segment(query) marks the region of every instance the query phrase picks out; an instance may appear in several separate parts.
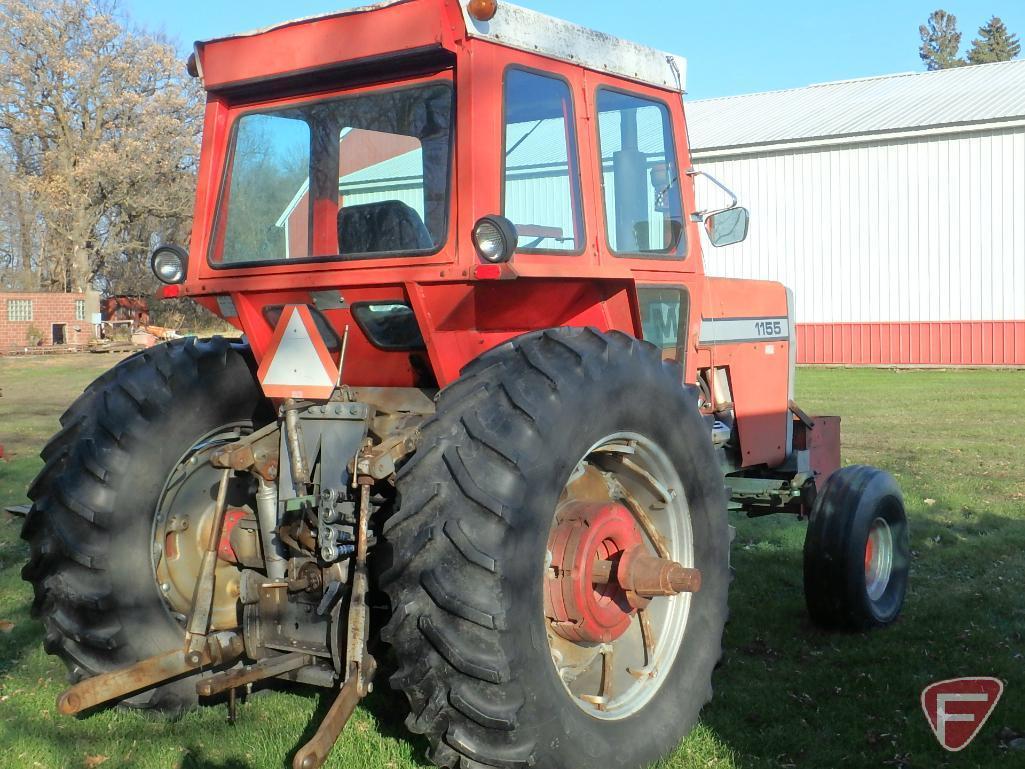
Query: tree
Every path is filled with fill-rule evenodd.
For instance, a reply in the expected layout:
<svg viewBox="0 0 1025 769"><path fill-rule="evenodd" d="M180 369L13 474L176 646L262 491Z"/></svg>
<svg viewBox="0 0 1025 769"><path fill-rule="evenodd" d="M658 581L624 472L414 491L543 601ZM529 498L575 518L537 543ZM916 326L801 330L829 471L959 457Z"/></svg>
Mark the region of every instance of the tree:
<svg viewBox="0 0 1025 769"><path fill-rule="evenodd" d="M929 70L939 70L962 66L966 63L959 55L962 34L957 27L957 17L942 10L936 10L930 16L926 24L919 27L922 43L919 54Z"/></svg>
<svg viewBox="0 0 1025 769"><path fill-rule="evenodd" d="M146 292L154 282L145 269L148 253L159 239L185 241L189 227L202 117L202 92L196 81L188 78L172 46L162 39L129 28L113 0L0 0L0 161L0 285L49 290L79 290L94 286L112 292Z"/></svg>
<svg viewBox="0 0 1025 769"><path fill-rule="evenodd" d="M1011 34L1004 23L999 17L993 16L988 23L979 29L979 38L973 40L972 47L968 54L968 61L972 64L979 64L1009 61L1017 57L1021 51L1021 45L1016 34Z"/></svg>

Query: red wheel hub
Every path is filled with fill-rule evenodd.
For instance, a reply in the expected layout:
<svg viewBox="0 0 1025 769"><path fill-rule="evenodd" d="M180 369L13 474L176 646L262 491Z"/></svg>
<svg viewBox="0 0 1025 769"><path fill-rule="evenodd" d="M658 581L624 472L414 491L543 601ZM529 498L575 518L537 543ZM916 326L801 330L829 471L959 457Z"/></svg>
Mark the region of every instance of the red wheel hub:
<svg viewBox="0 0 1025 769"><path fill-rule="evenodd" d="M642 536L629 510L621 504L609 502L573 502L563 507L549 541L554 573L549 572L545 587L545 609L555 632L567 640L582 643L609 643L624 635L635 613L625 591L615 579L596 585L595 563L602 561L617 563L624 553L642 544Z"/></svg>

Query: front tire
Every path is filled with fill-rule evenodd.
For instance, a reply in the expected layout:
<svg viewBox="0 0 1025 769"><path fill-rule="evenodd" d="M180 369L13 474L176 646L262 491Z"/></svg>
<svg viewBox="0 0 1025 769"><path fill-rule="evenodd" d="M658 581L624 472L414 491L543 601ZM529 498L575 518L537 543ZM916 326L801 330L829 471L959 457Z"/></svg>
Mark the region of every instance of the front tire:
<svg viewBox="0 0 1025 769"><path fill-rule="evenodd" d="M901 491L894 478L884 471L869 466L850 466L834 472L818 495L811 514L804 549L804 579L807 608L814 622L826 629L865 630L888 626L897 620L902 610L907 588L910 564L909 530Z"/></svg>
<svg viewBox="0 0 1025 769"><path fill-rule="evenodd" d="M579 329L561 329L529 334L493 350L468 367L459 381L441 394L435 418L424 429L420 449L398 475L398 510L384 527L386 551L380 583L390 598L394 616L382 634L393 646L400 666L391 683L406 694L412 709L406 726L428 738L436 765L461 769L508 768L581 769L597 765L625 769L647 765L674 749L712 696L711 674L719 658L727 608L729 534L722 478L694 394L682 386L678 367L664 364L654 347L621 334ZM543 599L549 538L557 508L575 472L607 436L638 435L670 460L681 483L689 516L693 564L704 577L700 592L658 601L690 600L685 624L655 688L618 716L588 711L556 671Z"/></svg>
<svg viewBox="0 0 1025 769"><path fill-rule="evenodd" d="M45 626L44 649L66 662L73 682L130 665L182 645L185 631L166 606L155 579L152 557L154 520L166 481L182 458L200 439L227 425L253 424L265 403L253 375L247 348L218 338L205 342L187 339L156 347L125 360L87 388L61 418L62 429L41 452L45 465L28 493L33 502L21 535L30 544L30 560L21 573L34 587L33 613ZM187 678L130 698L126 704L176 714L197 702L194 679Z"/></svg>

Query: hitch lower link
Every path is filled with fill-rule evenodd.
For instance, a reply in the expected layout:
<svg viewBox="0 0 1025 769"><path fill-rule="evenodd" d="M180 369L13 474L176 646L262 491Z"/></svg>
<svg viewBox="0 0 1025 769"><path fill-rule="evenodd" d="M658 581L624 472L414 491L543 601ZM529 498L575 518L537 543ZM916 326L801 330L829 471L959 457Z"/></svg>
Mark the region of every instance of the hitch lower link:
<svg viewBox="0 0 1025 769"><path fill-rule="evenodd" d="M225 632L210 637L201 652L192 652L181 649L144 660L128 668L86 679L71 687L59 697L57 706L60 713L67 715L74 715L97 706L156 686L204 667L230 664L239 658L243 651L243 640L237 633Z"/></svg>

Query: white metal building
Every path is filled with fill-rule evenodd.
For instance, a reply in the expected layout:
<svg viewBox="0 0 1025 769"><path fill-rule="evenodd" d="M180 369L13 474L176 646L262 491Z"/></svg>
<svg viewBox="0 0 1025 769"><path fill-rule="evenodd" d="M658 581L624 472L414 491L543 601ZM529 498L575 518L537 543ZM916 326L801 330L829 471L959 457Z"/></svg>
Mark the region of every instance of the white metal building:
<svg viewBox="0 0 1025 769"><path fill-rule="evenodd" d="M926 73L915 73L823 84L800 89L690 102L687 111L696 164L731 186L753 213L751 236L745 244L707 253L709 274L779 280L795 290L798 300L800 360L805 363L943 365L1025 365L1025 60Z"/></svg>

